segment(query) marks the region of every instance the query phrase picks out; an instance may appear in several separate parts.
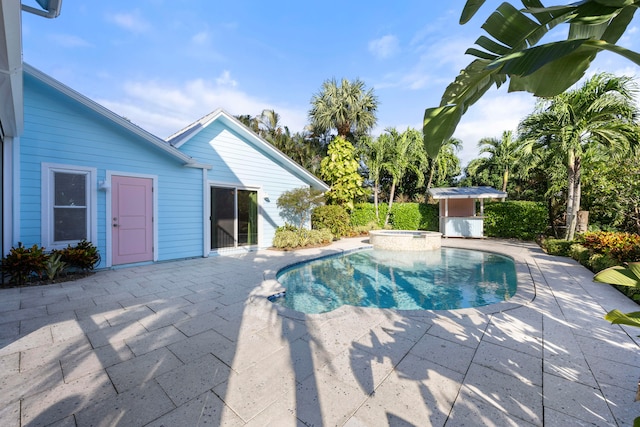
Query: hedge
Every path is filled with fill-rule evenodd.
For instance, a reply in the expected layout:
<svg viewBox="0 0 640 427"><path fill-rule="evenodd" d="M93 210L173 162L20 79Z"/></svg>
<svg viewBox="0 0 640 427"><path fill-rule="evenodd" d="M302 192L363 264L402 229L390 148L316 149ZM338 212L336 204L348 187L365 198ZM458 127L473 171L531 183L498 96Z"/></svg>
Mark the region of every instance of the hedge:
<svg viewBox="0 0 640 427"><path fill-rule="evenodd" d="M438 209L438 205L430 204L406 203L393 203L390 218L390 224L394 229L423 230L437 231L439 228ZM371 203L361 203L355 205L354 209L351 213L351 222L352 226L366 226L372 222L376 222L374 205ZM388 204L379 204L379 222L377 222L379 228L383 227L386 214L388 210Z"/></svg>
<svg viewBox="0 0 640 427"><path fill-rule="evenodd" d="M488 237L515 238L526 240L532 240L537 236L545 232L548 222L548 216L546 207L543 203L523 201L508 201L504 202L491 202L484 205L484 235ZM393 203L390 218L390 225L395 229L439 231L439 212L438 204ZM351 214L351 226L364 226L375 221L375 211L372 203L361 203L356 205ZM387 204L379 204L380 218L378 227L382 228L387 210Z"/></svg>
<svg viewBox="0 0 640 427"><path fill-rule="evenodd" d="M546 207L544 203L524 201L507 201L503 202L493 202L485 204L484 209L484 235L488 237L511 238L516 238L524 240L532 240L545 232L548 222L548 215Z"/></svg>

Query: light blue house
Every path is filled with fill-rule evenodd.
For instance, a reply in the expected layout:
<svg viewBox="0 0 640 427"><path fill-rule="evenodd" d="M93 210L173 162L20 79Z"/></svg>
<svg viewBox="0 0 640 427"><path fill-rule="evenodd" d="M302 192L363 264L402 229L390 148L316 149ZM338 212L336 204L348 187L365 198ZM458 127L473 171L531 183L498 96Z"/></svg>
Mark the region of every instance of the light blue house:
<svg viewBox="0 0 640 427"><path fill-rule="evenodd" d="M36 69L24 64L24 131L19 139L14 140L11 151L12 187L8 190L12 197L12 246L21 241L24 245L40 244L47 249L62 248L86 238L97 246L102 256L101 267L203 256L218 253L269 247L278 226L284 225L274 201L285 191L304 186L327 191L326 185L254 133L228 113L218 110L197 121L165 141L147 132Z"/></svg>

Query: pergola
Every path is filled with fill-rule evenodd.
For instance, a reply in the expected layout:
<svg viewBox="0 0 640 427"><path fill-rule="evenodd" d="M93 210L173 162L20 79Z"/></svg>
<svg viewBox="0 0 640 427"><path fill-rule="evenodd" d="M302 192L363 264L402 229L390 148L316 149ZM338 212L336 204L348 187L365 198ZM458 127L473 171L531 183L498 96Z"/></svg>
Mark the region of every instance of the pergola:
<svg viewBox="0 0 640 427"><path fill-rule="evenodd" d="M481 186L477 187L453 187L433 188L428 190L433 198L439 200L439 227L443 237L469 237L480 238L484 237L483 231L484 209L484 199L506 199L507 193L495 189L487 186ZM480 200L480 210L479 215L476 211L476 201Z"/></svg>

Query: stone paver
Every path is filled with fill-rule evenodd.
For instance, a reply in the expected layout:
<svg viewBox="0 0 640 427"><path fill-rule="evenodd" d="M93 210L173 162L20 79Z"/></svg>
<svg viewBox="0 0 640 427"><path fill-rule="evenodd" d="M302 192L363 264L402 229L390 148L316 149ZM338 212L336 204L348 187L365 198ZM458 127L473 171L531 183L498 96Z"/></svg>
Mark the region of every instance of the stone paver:
<svg viewBox="0 0 640 427"><path fill-rule="evenodd" d="M102 271L77 281L32 288L0 289L0 425L8 427L47 425L61 427L84 426L325 426L342 425L351 427L396 425L435 426L629 426L640 413L640 402L633 402L640 370L639 331L611 324L601 318L609 309L636 310L638 306L610 287L592 282L592 274L573 260L546 255L534 244L500 240L443 240L446 246L488 250L509 255L515 259L520 289L510 301L480 308L449 311L399 311L345 306L327 314L305 315L275 306L264 298L280 290L274 274L282 267L323 255L366 246L366 239L344 239L328 247L289 252L263 251Z"/></svg>

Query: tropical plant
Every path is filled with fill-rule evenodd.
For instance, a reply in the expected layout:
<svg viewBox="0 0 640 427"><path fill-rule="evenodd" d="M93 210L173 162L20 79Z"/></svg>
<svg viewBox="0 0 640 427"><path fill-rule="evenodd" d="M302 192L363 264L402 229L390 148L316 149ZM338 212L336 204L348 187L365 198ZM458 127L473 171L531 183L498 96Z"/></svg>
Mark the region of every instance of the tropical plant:
<svg viewBox="0 0 640 427"><path fill-rule="evenodd" d="M68 245L67 248L56 251L62 257L60 259L70 267L86 272L93 269L99 263L101 258L97 247L87 240L83 240L74 246Z"/></svg>
<svg viewBox="0 0 640 427"><path fill-rule="evenodd" d="M627 267L621 266L614 266L601 271L595 275L593 280L597 282L629 287L640 288L640 262L629 263ZM638 327L640 327L640 311L628 313L623 313L615 309L606 314L605 318L614 324L623 324Z"/></svg>
<svg viewBox="0 0 640 427"><path fill-rule="evenodd" d="M361 140L361 150L363 159L367 168L368 176L373 188L374 206L376 220L379 224L379 202L380 180L386 164L389 159L390 148L385 138L378 137L374 138L366 137Z"/></svg>
<svg viewBox="0 0 640 427"><path fill-rule="evenodd" d="M327 203L343 205L349 211L353 209L354 202L364 197L366 193L362 186L363 180L361 176L358 172L359 164L355 157L355 149L351 143L344 138L339 136L334 139L329 145L327 149L327 155L322 161L320 167L320 176L332 187L326 194Z"/></svg>
<svg viewBox="0 0 640 427"><path fill-rule="evenodd" d="M627 28L640 4L640 0L587 0L565 5L546 7L538 0L521 0L525 9L519 10L508 2L503 2L481 27L491 36L480 36L475 43L480 49L473 47L465 52L476 57L445 90L439 107L425 109L423 129L425 147L430 157L435 157L442 144L452 136L463 114L493 86L499 87L509 79L509 91L528 91L537 96L548 97L558 95L580 80L598 53L604 50L612 51L640 65L640 55L616 44ZM545 34L559 24L569 24L568 39L539 44ZM461 15L460 24L466 24L484 4L485 0L467 0Z"/></svg>
<svg viewBox="0 0 640 427"><path fill-rule="evenodd" d="M279 227L276 231L273 241L273 247L286 250L305 247L307 246L324 245L328 244L332 241L334 237L328 229L315 230L303 229L292 229L288 227Z"/></svg>
<svg viewBox="0 0 640 427"><path fill-rule="evenodd" d="M233 116L237 119L255 133L260 135L260 122L258 118L247 114L245 115L239 115Z"/></svg>
<svg viewBox="0 0 640 427"><path fill-rule="evenodd" d="M443 145L435 158L427 158L429 172L426 187L427 192L431 188L435 181L436 187L444 183L448 177L458 175L460 172L460 160L455 153L462 147L462 141L456 138L449 138Z"/></svg>
<svg viewBox="0 0 640 427"><path fill-rule="evenodd" d="M585 169L581 199L583 208L589 211L589 223L596 227L614 227L620 230L640 234L640 163L637 159L640 152L631 150L613 158L608 156L589 162L589 167Z"/></svg>
<svg viewBox="0 0 640 427"><path fill-rule="evenodd" d="M65 269L67 266L66 262L62 261L62 254L54 251L47 257L45 264L45 271L47 278L51 281L55 280Z"/></svg>
<svg viewBox="0 0 640 427"><path fill-rule="evenodd" d="M372 89L367 90L363 81L357 79L353 82L343 78L340 84L334 79L324 81L320 92L313 95L311 102L312 107L309 113L312 128L319 133L324 133L332 129L337 129L337 135L350 140L353 136L365 134L375 126L377 120L376 115L378 100Z"/></svg>
<svg viewBox="0 0 640 427"><path fill-rule="evenodd" d="M321 191L307 187L301 187L282 193L277 199L276 204L280 211L280 215L289 223L296 223L301 230L308 221L312 210L316 207L321 205L325 200Z"/></svg>
<svg viewBox="0 0 640 427"><path fill-rule="evenodd" d="M329 229L336 239L337 239L348 234L350 230L350 217L346 210L342 206L336 205L325 205L316 207L312 212L311 218L313 229Z"/></svg>
<svg viewBox="0 0 640 427"><path fill-rule="evenodd" d="M24 286L33 275L40 277L45 273L47 256L44 251L44 248L35 244L31 247L27 248L20 241L17 247L12 247L7 255L2 258L1 267L3 275L9 275L9 283L13 285L20 286Z"/></svg>
<svg viewBox="0 0 640 427"><path fill-rule="evenodd" d="M384 225L388 225L396 187L406 173L411 170L417 174L418 186L424 185L424 175L422 174L420 165L426 163L426 156L422 146L422 141L421 134L417 130L409 128L400 134L395 128L389 128L379 138L384 140L384 143L389 146L389 159L384 166L385 170L391 175L392 181L389 198L389 205Z"/></svg>
<svg viewBox="0 0 640 427"><path fill-rule="evenodd" d="M506 192L510 174L517 166L524 152L523 146L517 138L515 138L512 131L504 131L501 138L484 138L479 141L478 146L480 149L478 154L488 154L487 161L480 167L494 167L502 174L501 188L503 192Z"/></svg>
<svg viewBox="0 0 640 427"><path fill-rule="evenodd" d="M600 144L613 151L618 150L624 151L637 144L640 136L638 127L635 122L638 112L634 102L635 85L630 77L616 77L602 72L588 80L579 88L539 102L534 113L525 118L520 126L523 138L529 141L535 141L538 147L546 147L559 156L565 156L567 175L567 193L566 214L567 240L573 240L576 225L577 213L580 207L582 168L583 158L588 149Z"/></svg>

